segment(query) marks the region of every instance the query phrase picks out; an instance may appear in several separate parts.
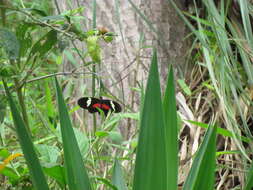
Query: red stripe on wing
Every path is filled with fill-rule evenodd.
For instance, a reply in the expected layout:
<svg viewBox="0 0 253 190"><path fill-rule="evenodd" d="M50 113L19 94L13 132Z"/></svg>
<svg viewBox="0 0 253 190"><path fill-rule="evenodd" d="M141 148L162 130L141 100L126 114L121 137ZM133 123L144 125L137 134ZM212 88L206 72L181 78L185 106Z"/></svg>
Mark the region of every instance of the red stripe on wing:
<svg viewBox="0 0 253 190"><path fill-rule="evenodd" d="M100 108L101 109L110 110L110 107L108 105L99 103L97 103L91 106L94 108Z"/></svg>

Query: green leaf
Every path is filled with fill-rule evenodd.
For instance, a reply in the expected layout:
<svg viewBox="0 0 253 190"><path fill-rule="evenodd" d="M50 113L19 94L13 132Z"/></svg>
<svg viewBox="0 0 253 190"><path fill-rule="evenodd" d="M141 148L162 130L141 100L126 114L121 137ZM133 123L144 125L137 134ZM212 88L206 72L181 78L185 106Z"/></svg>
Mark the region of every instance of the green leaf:
<svg viewBox="0 0 253 190"><path fill-rule="evenodd" d="M0 174L4 176L8 177L8 181L12 184L13 184L13 185L17 183L20 178L20 176L18 176L14 170L8 167L6 167L2 170L0 170Z"/></svg>
<svg viewBox="0 0 253 190"><path fill-rule="evenodd" d="M37 52L41 58L43 56L56 44L57 40L57 32L53 30L50 31L41 38L34 44L30 53L29 58L32 56L34 56Z"/></svg>
<svg viewBox="0 0 253 190"><path fill-rule="evenodd" d="M83 157L84 156L87 154L87 153L89 149L89 140L84 132L79 129L75 128L73 128L74 130L75 136L77 140L78 144L78 146Z"/></svg>
<svg viewBox="0 0 253 190"><path fill-rule="evenodd" d="M111 184L109 180L108 180L104 178L98 177L96 178L98 181L102 181L101 182L111 188L109 189L112 190L117 190L117 186L116 188L113 184Z"/></svg>
<svg viewBox="0 0 253 190"><path fill-rule="evenodd" d="M64 168L62 166L56 165L58 166L55 166L48 168L47 167L43 168L44 172L49 176L57 181L57 182L62 188L63 190L66 185L65 176Z"/></svg>
<svg viewBox="0 0 253 190"><path fill-rule="evenodd" d="M31 28L35 25L26 23L22 23L20 24L19 24L16 30L16 35L20 43L20 57L25 56L27 51L32 45L32 38L29 32L29 28Z"/></svg>
<svg viewBox="0 0 253 190"><path fill-rule="evenodd" d="M177 80L177 81L179 85L186 95L191 96L192 93L190 89L187 84L186 84L184 80L180 79Z"/></svg>
<svg viewBox="0 0 253 190"><path fill-rule="evenodd" d="M31 177L34 187L38 190L49 190L47 183L38 159L34 149L34 147L29 135L26 127L19 113L15 103L14 102L11 95L5 82L2 84L4 84L5 92L6 92L10 107L13 119L17 134L19 142L21 146L26 162L28 166Z"/></svg>
<svg viewBox="0 0 253 190"><path fill-rule="evenodd" d="M122 167L120 163L116 158L115 161L113 169L112 180L112 184L116 186L117 188L117 190L127 190L127 188L123 173Z"/></svg>
<svg viewBox="0 0 253 190"><path fill-rule="evenodd" d="M148 79L147 85L141 117L140 131L138 144L136 158L133 186L133 190L164 190L168 189L167 182L167 164L165 140L165 134L163 112L161 97L159 77L157 65L157 57L156 50L154 50L153 53L151 66Z"/></svg>
<svg viewBox="0 0 253 190"><path fill-rule="evenodd" d="M64 101L62 93L58 83L57 79L55 78L56 89L57 93L58 108L60 120L62 139L63 143L64 157L66 172L66 176L68 185L70 190L91 190L91 187L86 169L85 169L80 150L79 150L77 141L75 137L74 131L70 120L66 105Z"/></svg>
<svg viewBox="0 0 253 190"><path fill-rule="evenodd" d="M225 137L229 137L233 138L234 137L232 133L233 132L231 132L228 130L223 128L217 127L217 133ZM208 124L207 124L200 122L195 121L187 120L189 122L200 127L208 129L206 128L208 128ZM238 135L238 139L239 138L243 141L247 143L250 143L251 141L250 139L244 136L240 136L240 138Z"/></svg>
<svg viewBox="0 0 253 190"><path fill-rule="evenodd" d="M216 126L209 126L202 143L195 157L191 168L183 187L183 190L190 190L188 189L195 190L203 189L208 190L212 190L214 189L215 173L215 163L216 141Z"/></svg>
<svg viewBox="0 0 253 190"><path fill-rule="evenodd" d="M5 148L1 148L0 151L0 157L3 157L4 159L8 157L10 155L10 151L9 153L8 149Z"/></svg>
<svg viewBox="0 0 253 190"><path fill-rule="evenodd" d="M113 143L118 144L122 143L123 142L123 138L120 132L116 131L110 131L109 134L109 136Z"/></svg>
<svg viewBox="0 0 253 190"><path fill-rule="evenodd" d="M47 145L43 144L38 144L37 143L36 148L40 154L42 156L40 157L42 164L43 162L43 166L49 167L56 164L59 157L60 157L61 153L58 147L54 146Z"/></svg>
<svg viewBox="0 0 253 190"><path fill-rule="evenodd" d="M14 66L7 63L1 63L0 72L0 77L7 78L11 78L14 74L13 75L14 71L13 73L14 69Z"/></svg>
<svg viewBox="0 0 253 190"><path fill-rule="evenodd" d="M174 84L173 69L174 68L170 67L167 82L166 89L163 101L164 114L165 122L166 147L167 153L167 168L168 188L166 189L177 189L178 163L178 132L177 111L176 106L175 89Z"/></svg>
<svg viewBox="0 0 253 190"><path fill-rule="evenodd" d="M21 10L25 11L29 11L37 14L41 16L47 16L46 12L42 10L34 8L25 8Z"/></svg>
<svg viewBox="0 0 253 190"><path fill-rule="evenodd" d="M15 34L7 29L5 28L0 28L0 46L2 46L7 54L9 59L14 60L18 58L19 56L20 45L18 40Z"/></svg>
<svg viewBox="0 0 253 190"><path fill-rule="evenodd" d="M106 131L96 131L95 134L96 137L102 138L107 136L110 134Z"/></svg>

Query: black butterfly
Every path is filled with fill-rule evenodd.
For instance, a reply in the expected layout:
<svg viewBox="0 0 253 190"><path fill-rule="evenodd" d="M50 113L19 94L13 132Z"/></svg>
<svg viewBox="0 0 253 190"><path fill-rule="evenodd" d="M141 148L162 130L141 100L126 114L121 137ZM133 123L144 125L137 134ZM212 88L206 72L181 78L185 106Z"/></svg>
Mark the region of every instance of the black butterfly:
<svg viewBox="0 0 253 190"><path fill-rule="evenodd" d="M114 112L117 113L122 111L120 104L117 103L117 102L110 100L99 99L91 97L83 97L78 100L78 104L81 108L86 109L91 113L99 112L99 109L103 111L105 116L110 112Z"/></svg>

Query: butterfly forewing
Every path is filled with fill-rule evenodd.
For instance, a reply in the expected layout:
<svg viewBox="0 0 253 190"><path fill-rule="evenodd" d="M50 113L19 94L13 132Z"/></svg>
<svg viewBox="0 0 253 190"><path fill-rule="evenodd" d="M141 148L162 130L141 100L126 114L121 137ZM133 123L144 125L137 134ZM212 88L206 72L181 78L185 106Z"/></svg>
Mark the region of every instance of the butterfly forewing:
<svg viewBox="0 0 253 190"><path fill-rule="evenodd" d="M95 109L97 108L92 106L100 102L100 100L96 98L86 97L82 97L84 98L80 98L78 101L78 104L81 108L86 109L91 113L99 112L97 111L99 110Z"/></svg>

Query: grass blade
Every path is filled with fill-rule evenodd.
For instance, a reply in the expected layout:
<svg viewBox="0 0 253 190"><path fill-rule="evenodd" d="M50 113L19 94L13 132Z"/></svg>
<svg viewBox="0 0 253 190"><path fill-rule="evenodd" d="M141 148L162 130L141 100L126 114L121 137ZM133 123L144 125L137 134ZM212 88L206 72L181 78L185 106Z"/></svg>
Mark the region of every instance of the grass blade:
<svg viewBox="0 0 253 190"><path fill-rule="evenodd" d="M242 141L248 143L250 143L251 140L249 140L251 139L244 136L240 136L238 135L234 136L232 132L223 128L219 127L217 127L217 134L219 134L225 137L229 137L232 138L236 137L238 138ZM204 123L195 121L187 120L187 122L188 122L195 125L200 127L203 128L207 129L209 125Z"/></svg>
<svg viewBox="0 0 253 190"><path fill-rule="evenodd" d="M133 190L163 190L167 189L167 171L166 162L165 139L164 124L163 111L161 97L159 77L157 65L157 57L156 52L154 49L152 60L144 101L143 108L141 116L141 122L139 140L137 150L134 178L133 186Z"/></svg>
<svg viewBox="0 0 253 190"><path fill-rule="evenodd" d="M176 105L175 92L174 83L173 70L170 66L166 89L163 101L165 128L166 141L167 159L167 168L168 188L166 189L177 189L178 164L178 138L177 117Z"/></svg>
<svg viewBox="0 0 253 190"><path fill-rule="evenodd" d="M253 171L252 173L253 169L253 160L251 163L251 166L249 170L247 178L246 185L244 190L252 190L253 188Z"/></svg>
<svg viewBox="0 0 253 190"><path fill-rule="evenodd" d="M210 127L212 126L210 126L207 131L202 143L198 151L194 160L190 171L185 183L183 187L183 190L190 190L188 189L195 190L203 189L208 190L213 190L214 188L214 178L215 168L216 136L216 126Z"/></svg>
<svg viewBox="0 0 253 190"><path fill-rule="evenodd" d="M66 170L67 182L70 190L91 190L91 186L89 180L82 158L76 139L68 113L66 105L63 98L61 90L58 83L57 79L55 77L55 81L57 94L58 107L61 127L61 131L63 144L64 154L64 158Z"/></svg>
<svg viewBox="0 0 253 190"><path fill-rule="evenodd" d="M5 82L3 82L5 90L9 103L14 123L19 141L27 164L30 172L32 181L34 186L36 190L49 190L49 188L47 184L46 179L42 171L42 169L34 149L34 147L29 135L26 127L11 96L11 95Z"/></svg>

